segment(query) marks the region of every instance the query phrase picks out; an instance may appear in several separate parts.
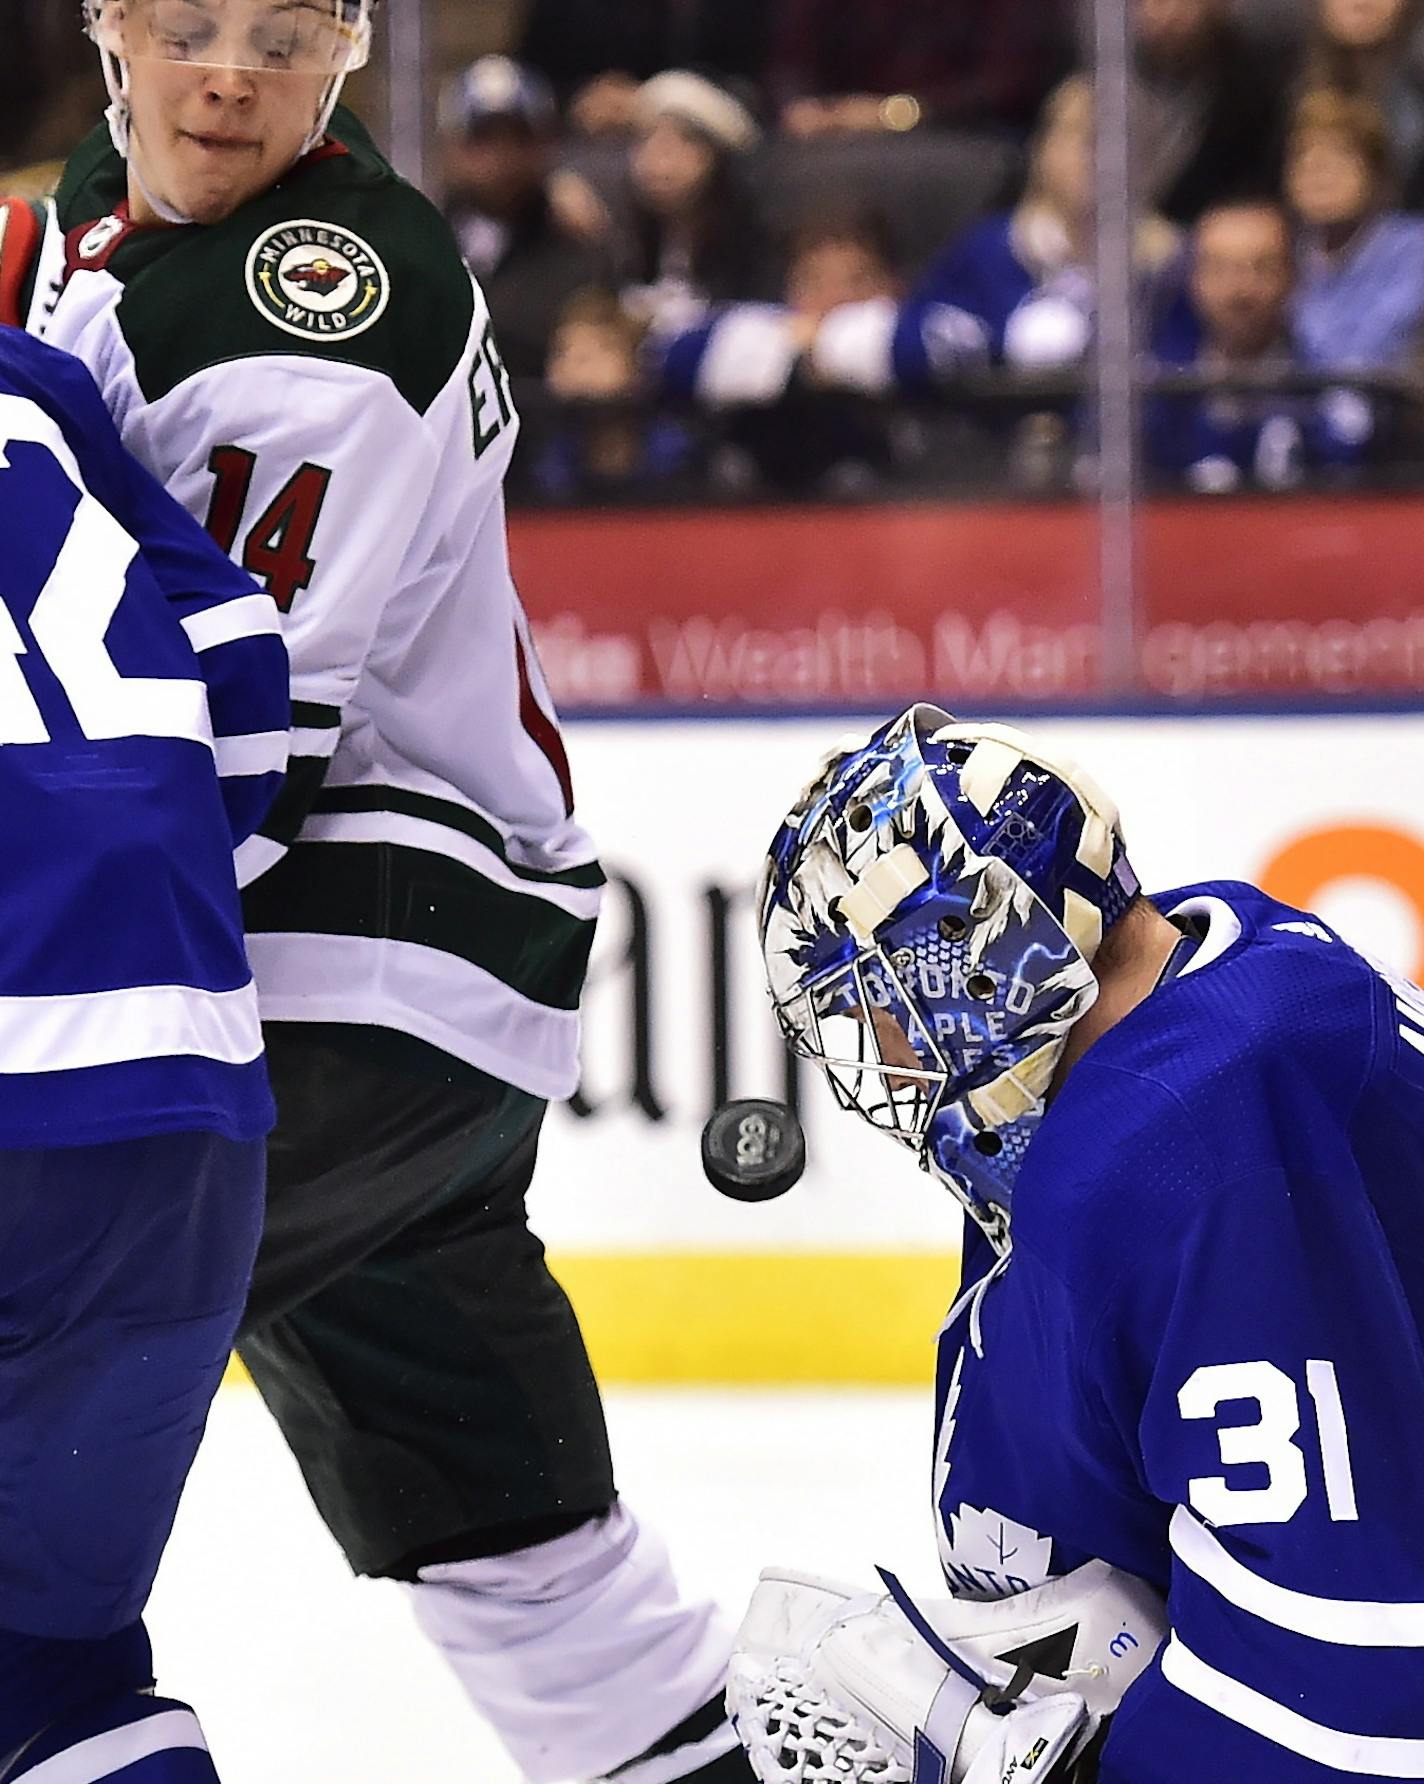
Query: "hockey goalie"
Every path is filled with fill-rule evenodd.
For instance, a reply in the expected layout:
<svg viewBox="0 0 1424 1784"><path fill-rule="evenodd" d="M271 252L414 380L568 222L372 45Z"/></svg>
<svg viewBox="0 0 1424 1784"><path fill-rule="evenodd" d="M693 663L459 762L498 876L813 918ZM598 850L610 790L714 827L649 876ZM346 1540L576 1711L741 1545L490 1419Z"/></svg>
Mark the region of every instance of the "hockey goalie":
<svg viewBox="0 0 1424 1784"><path fill-rule="evenodd" d="M772 997L787 1042L821 1068L841 1106L869 1121L958 1197L968 1212L964 1290L940 1337L933 1492L947 1596L917 1605L889 1574L870 1592L782 1570L764 1573L739 1636L728 1701L758 1776L767 1783L1008 1784L1013 1780L1154 1784L1424 1777L1424 1557L1416 1514L1424 1481L1424 994L1369 962L1325 923L1242 883L1212 882L1146 898L1127 859L1116 807L1083 771L1022 733L917 706L822 766L777 834L764 872L758 919Z"/></svg>

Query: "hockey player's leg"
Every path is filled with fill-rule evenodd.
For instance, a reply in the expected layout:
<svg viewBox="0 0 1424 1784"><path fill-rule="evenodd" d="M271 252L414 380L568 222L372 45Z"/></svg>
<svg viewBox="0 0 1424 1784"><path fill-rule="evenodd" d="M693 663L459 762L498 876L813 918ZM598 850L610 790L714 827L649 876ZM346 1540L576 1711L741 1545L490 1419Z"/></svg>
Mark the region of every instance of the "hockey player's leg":
<svg viewBox="0 0 1424 1784"><path fill-rule="evenodd" d="M750 1774L722 1705L730 1638L710 1604L692 1605L680 1598L663 1544L619 1502L608 1513L553 1541L488 1558L421 1567L412 1592L418 1622L447 1658L477 1708L496 1726L530 1784L576 1776L615 1773L620 1784L658 1784L671 1779L746 1779Z"/></svg>
<svg viewBox="0 0 1424 1784"><path fill-rule="evenodd" d="M750 1777L721 1704L731 1640L710 1607L681 1598L660 1543L617 1503L600 1398L574 1314L526 1223L523 1198L533 1170L541 1105L505 1089L479 1113L479 1092L406 1079L279 1028L269 1052L282 1116L272 1149L268 1220L253 1293L260 1322L244 1334L240 1350L302 1468L318 1508L356 1571L410 1583L420 1622L532 1779L618 1775L619 1784L739 1784ZM304 1274L316 1289L293 1306L293 1286Z"/></svg>
<svg viewBox="0 0 1424 1784"><path fill-rule="evenodd" d="M182 1784L210 1777L191 1756L192 1712L171 1705L173 1719L127 1737L115 1731L153 1717L151 1657L140 1620L236 1326L261 1220L263 1149L196 1132L51 1151L0 1152L0 1484L0 1777L34 1777L36 1784L104 1777L98 1755L148 1740L153 1746L132 1784ZM70 1762L68 1752L102 1736L113 1738Z"/></svg>

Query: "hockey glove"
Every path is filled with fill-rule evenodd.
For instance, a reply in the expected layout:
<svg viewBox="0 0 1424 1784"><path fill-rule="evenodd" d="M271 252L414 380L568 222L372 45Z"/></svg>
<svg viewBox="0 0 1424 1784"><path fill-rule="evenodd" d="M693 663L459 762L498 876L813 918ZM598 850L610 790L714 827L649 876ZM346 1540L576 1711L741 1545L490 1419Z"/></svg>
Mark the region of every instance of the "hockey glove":
<svg viewBox="0 0 1424 1784"><path fill-rule="evenodd" d="M836 1582L776 1569L762 1574L737 1638L728 1683L728 1709L761 1784L997 1784L1003 1777L1063 1778L1148 1663L1167 1630L1164 1608L1156 1593L1135 1577L1093 1561L1032 1591L990 1602L945 1598L915 1606L892 1576L883 1575L890 1593L867 1593Z"/></svg>

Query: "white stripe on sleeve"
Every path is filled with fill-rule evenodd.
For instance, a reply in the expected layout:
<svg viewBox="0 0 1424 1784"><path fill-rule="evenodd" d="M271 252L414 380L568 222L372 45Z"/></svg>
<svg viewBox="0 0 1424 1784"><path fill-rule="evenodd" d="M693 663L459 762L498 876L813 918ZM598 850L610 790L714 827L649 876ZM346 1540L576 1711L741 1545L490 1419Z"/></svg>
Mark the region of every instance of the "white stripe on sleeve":
<svg viewBox="0 0 1424 1784"><path fill-rule="evenodd" d="M1356 1600L1319 1597L1282 1587L1256 1574L1231 1555L1215 1535L1180 1505L1173 1515L1169 1529L1171 1547L1182 1564L1230 1604L1280 1628L1310 1638L1346 1646L1424 1648L1424 1603Z"/></svg>
<svg viewBox="0 0 1424 1784"><path fill-rule="evenodd" d="M341 738L341 728L339 724L324 728L294 727L290 733L290 753L292 757L311 758L331 758Z"/></svg>
<svg viewBox="0 0 1424 1784"><path fill-rule="evenodd" d="M268 594L254 593L187 616L181 623L194 651L198 654L244 638L281 634L280 616L272 599Z"/></svg>
<svg viewBox="0 0 1424 1784"><path fill-rule="evenodd" d="M1191 1652L1174 1632L1161 1656L1162 1675L1177 1689L1231 1721L1312 1762L1341 1771L1374 1778L1424 1780L1424 1739L1368 1736L1340 1730L1315 1722L1211 1667Z"/></svg>
<svg viewBox="0 0 1424 1784"><path fill-rule="evenodd" d="M251 982L235 991L216 992L183 985L145 986L87 993L0 997L0 1075L57 1072L173 1056L197 1056L228 1064L247 1064L261 1056L262 1042L255 987Z"/></svg>
<svg viewBox="0 0 1424 1784"><path fill-rule="evenodd" d="M26 1784L98 1784L140 1760L162 1752L183 1749L209 1751L196 1716L188 1709L175 1709L159 1713L84 1740L45 1761L24 1774Z"/></svg>
<svg viewBox="0 0 1424 1784"><path fill-rule="evenodd" d="M215 764L220 777L238 777L285 773L288 760L289 732L281 731L216 737L214 745Z"/></svg>

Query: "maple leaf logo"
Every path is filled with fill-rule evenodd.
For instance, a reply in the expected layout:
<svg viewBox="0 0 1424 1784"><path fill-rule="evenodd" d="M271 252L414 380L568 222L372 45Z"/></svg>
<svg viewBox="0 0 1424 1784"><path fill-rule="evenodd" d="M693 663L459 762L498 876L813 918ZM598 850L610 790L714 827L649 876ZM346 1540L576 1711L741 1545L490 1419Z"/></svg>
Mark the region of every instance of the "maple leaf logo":
<svg viewBox="0 0 1424 1784"><path fill-rule="evenodd" d="M940 1555L954 1596L983 1599L997 1599L1018 1594L1044 1583L1051 1575L1052 1539L994 1509L961 1504L958 1510L950 1514Z"/></svg>

